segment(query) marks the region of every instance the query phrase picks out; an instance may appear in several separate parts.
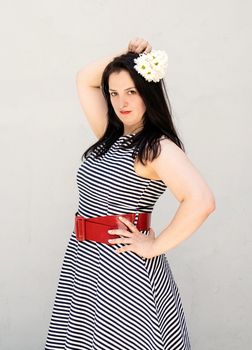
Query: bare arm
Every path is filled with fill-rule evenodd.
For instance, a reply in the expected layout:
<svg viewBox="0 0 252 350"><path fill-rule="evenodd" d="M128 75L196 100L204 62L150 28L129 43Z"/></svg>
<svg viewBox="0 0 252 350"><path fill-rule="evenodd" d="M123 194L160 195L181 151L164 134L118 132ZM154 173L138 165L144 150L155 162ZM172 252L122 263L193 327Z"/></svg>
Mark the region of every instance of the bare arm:
<svg viewBox="0 0 252 350"><path fill-rule="evenodd" d="M154 245L154 255L159 255L168 251L173 248L186 239L201 225L211 212L215 210L215 199L210 189L207 184L183 151L172 141L166 139L161 141L161 153L159 157L152 161L151 165L156 172L175 196L181 204L179 206L173 218L166 228L156 237Z"/></svg>
<svg viewBox="0 0 252 350"><path fill-rule="evenodd" d="M113 59L115 57L128 52L126 48L114 53L88 64L81 69L77 72L77 81L81 82L82 81L90 87L99 88L101 84L101 77L104 70L108 63L110 63Z"/></svg>
<svg viewBox="0 0 252 350"><path fill-rule="evenodd" d="M107 109L107 104L103 95L100 87L102 74L107 64L116 56L127 52L126 49L109 56L96 61L87 65L78 71L76 79L77 88L81 107L89 123L92 130L98 139L104 134L107 124L108 120Z"/></svg>
<svg viewBox="0 0 252 350"><path fill-rule="evenodd" d="M129 41L127 48L120 50L120 51L88 64L77 72L76 81L81 107L93 131L98 139L104 134L108 123L108 115L107 104L100 87L101 85L101 78L106 65L111 62L113 58L122 54L126 54L130 51L139 53L145 50L145 52L150 52L152 47L146 40L138 38Z"/></svg>
<svg viewBox="0 0 252 350"><path fill-rule="evenodd" d="M196 201L192 199L191 200L187 199L182 202L176 212L174 217L167 227L163 230L161 232L157 238L156 238L154 247L155 255L159 255L168 251L175 247L190 236L206 219L210 213L214 210L214 206L209 204L209 208L207 207L201 207L202 203ZM206 205L207 201L203 203Z"/></svg>

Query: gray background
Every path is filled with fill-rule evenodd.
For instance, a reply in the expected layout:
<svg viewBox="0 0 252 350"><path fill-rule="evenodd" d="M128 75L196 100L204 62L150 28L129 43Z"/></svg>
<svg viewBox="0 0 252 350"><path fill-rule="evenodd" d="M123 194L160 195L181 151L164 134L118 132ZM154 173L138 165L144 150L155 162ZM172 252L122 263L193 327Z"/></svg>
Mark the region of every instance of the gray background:
<svg viewBox="0 0 252 350"><path fill-rule="evenodd" d="M64 252L72 231L74 215L78 204L76 174L83 151L96 140L81 110L75 83L76 72L86 64L126 47L131 39L142 37L149 41L154 49L166 50L170 59L166 82L176 125L185 144L188 156L204 177L215 195L216 209L191 237L166 254L181 293L193 350L220 350L249 349L251 342L251 148L249 141L251 126L251 46L251 2L247 1L133 1L121 2L115 1L15 1L1 3L1 63L0 67L1 79L1 133L0 138L1 160L1 237L0 260L1 271L0 306L0 350L36 350L44 347ZM152 221L154 230L159 233L172 219L178 204L168 189L158 201L153 212Z"/></svg>

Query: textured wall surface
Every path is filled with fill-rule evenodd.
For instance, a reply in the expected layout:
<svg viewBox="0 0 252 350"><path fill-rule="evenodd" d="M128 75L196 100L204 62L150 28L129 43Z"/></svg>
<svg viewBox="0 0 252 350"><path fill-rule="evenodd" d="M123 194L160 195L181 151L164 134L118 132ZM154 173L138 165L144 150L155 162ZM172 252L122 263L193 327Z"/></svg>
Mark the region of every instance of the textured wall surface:
<svg viewBox="0 0 252 350"><path fill-rule="evenodd" d="M204 177L215 195L216 209L192 236L167 254L182 297L193 350L238 350L249 349L251 345L251 225L251 146L248 141L251 130L251 45L251 2L226 0L206 2L195 0L118 2L114 1L61 1L14 1L2 3L0 25L1 47L0 84L1 102L0 133L1 167L1 235L0 258L1 287L0 298L0 350L38 350L44 346L64 251L73 228L73 220L78 200L75 176L83 151L96 140L81 110L74 81L77 71L87 63L126 47L131 39L142 37L149 41L153 48L166 50L170 59L166 82L176 124L186 148L188 156ZM169 223L179 205L168 190L160 199L153 212L153 227L158 233Z"/></svg>

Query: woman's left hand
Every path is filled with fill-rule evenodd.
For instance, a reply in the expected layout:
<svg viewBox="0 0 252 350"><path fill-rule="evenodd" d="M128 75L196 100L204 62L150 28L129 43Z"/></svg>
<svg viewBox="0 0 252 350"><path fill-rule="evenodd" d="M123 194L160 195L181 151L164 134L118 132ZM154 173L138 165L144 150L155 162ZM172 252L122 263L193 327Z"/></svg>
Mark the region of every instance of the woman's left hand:
<svg viewBox="0 0 252 350"><path fill-rule="evenodd" d="M155 233L151 227L149 230L149 234L145 235L139 231L133 223L124 217L119 218L132 232L126 230L120 229L116 229L108 230L108 233L112 235L114 234L122 236L122 237L108 240L109 243L116 244L122 243L126 245L117 249L115 253L127 252L125 251L130 251L134 252L143 258L151 258L155 256L154 251Z"/></svg>

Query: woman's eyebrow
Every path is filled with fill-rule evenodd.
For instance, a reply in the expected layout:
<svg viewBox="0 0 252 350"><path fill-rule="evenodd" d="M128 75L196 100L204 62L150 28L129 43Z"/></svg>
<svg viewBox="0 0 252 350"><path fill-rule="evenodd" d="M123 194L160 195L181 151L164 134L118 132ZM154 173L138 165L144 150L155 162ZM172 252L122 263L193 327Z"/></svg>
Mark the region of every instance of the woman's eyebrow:
<svg viewBox="0 0 252 350"><path fill-rule="evenodd" d="M136 87L130 87L126 89L125 90L125 91L131 89ZM111 89L108 90L111 91L115 91L117 90Z"/></svg>

